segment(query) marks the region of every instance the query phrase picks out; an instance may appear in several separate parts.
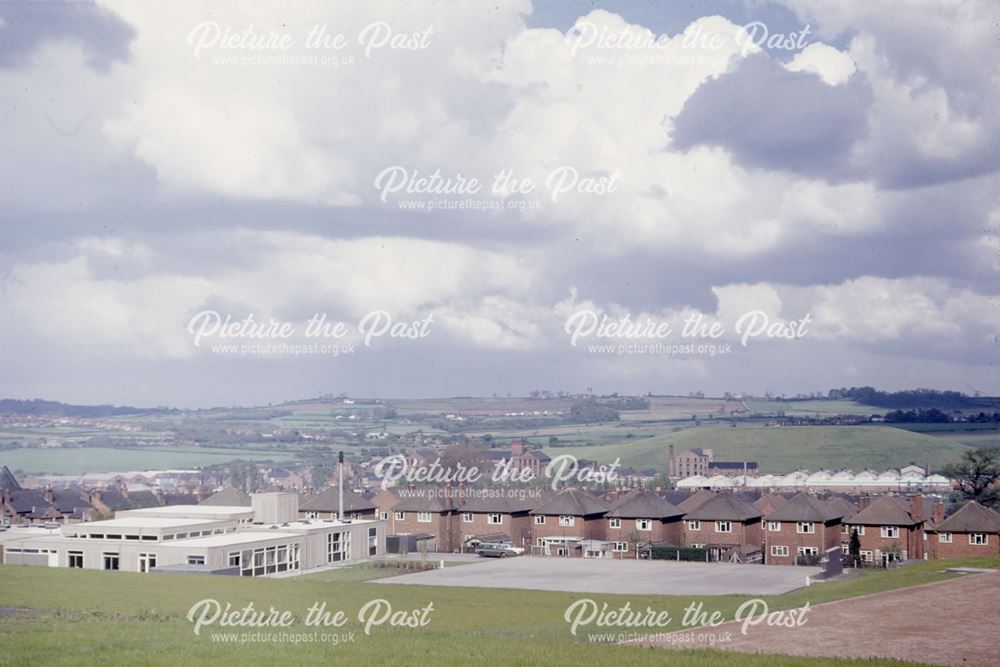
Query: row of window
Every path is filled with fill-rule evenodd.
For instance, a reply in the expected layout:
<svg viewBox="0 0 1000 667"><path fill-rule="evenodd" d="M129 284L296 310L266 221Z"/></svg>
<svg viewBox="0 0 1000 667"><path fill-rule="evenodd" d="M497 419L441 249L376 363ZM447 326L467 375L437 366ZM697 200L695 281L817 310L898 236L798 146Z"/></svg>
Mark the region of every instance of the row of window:
<svg viewBox="0 0 1000 667"><path fill-rule="evenodd" d="M732 521L715 521L714 524L716 533L732 533ZM688 529L692 531L701 531L701 520L691 520L687 521Z"/></svg>
<svg viewBox="0 0 1000 667"><path fill-rule="evenodd" d="M796 532L799 534L815 534L815 522L796 522ZM781 529L781 522L775 521L767 521L767 530L770 532L779 532Z"/></svg>
<svg viewBox="0 0 1000 667"><path fill-rule="evenodd" d="M789 554L789 547L782 545L771 545L771 555L775 557L787 557ZM818 548L805 546L807 547L797 547L797 555L815 556L818 555Z"/></svg>
<svg viewBox="0 0 1000 667"><path fill-rule="evenodd" d="M104 534L100 533L70 533L63 536L68 538L91 539L95 540L132 541L160 541L161 536L155 535L124 534L112 533L108 533ZM236 532L236 527L230 528L220 528L212 530L194 531L187 533L182 533L162 535L162 541L166 541L178 539L194 538Z"/></svg>
<svg viewBox="0 0 1000 667"><path fill-rule="evenodd" d="M989 544L989 536L985 533L968 533L968 541L970 545L984 546ZM939 542L943 544L951 544L953 541L953 537L952 533L944 532L939 534Z"/></svg>
<svg viewBox="0 0 1000 667"><path fill-rule="evenodd" d="M286 545L279 545L232 552L228 553L228 566L239 568L241 576L259 576L292 570L298 570L300 566L300 546L298 542Z"/></svg>

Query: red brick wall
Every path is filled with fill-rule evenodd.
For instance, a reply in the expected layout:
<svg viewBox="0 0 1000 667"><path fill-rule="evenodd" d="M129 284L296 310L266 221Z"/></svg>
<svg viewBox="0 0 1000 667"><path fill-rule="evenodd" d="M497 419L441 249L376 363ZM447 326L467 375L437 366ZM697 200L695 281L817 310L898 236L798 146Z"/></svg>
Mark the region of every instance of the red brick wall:
<svg viewBox="0 0 1000 667"><path fill-rule="evenodd" d="M899 538L882 538L881 533L881 526L865 526L865 535L859 535L860 547L862 551L872 551L872 556L877 562L881 562L881 557L876 551L883 553L895 546L902 552L905 551L905 560L918 560L923 559L924 548L923 539L923 523L909 527L903 526L899 527ZM852 531L855 526L851 526Z"/></svg>
<svg viewBox="0 0 1000 667"><path fill-rule="evenodd" d="M587 539L596 539L601 540L605 539L605 519L598 514L587 518L576 516L573 526L559 526L559 516L546 515L546 523L542 525L535 524L533 515L531 524L533 544L538 544L539 538L548 537L579 537ZM580 555L577 551L576 555Z"/></svg>
<svg viewBox="0 0 1000 667"><path fill-rule="evenodd" d="M952 543L941 543L939 533L928 533L928 541L929 559L959 558L985 556L1000 556L1000 534L987 534L987 545L973 545L969 543L969 533L952 533Z"/></svg>
<svg viewBox="0 0 1000 667"><path fill-rule="evenodd" d="M437 550L448 552L456 550L460 543L455 526L455 516L452 512L431 513L431 522L427 523L417 521L418 512L406 511L403 519L395 519L395 512L390 509L386 529L387 535L427 533L434 536Z"/></svg>
<svg viewBox="0 0 1000 667"><path fill-rule="evenodd" d="M532 533L531 528L532 517L526 514L500 514L501 521L500 525L488 523L488 513L472 513L472 523L465 522L462 516L463 512L459 508L456 520L457 538L460 544L464 543L466 536L478 535L490 533L504 533L512 537L514 547L525 547L531 544Z"/></svg>
<svg viewBox="0 0 1000 667"><path fill-rule="evenodd" d="M692 530L688 521L683 521L683 534L684 546L689 546L693 544L718 545L739 545L750 544L756 546L760 546L762 540L761 523L760 520L745 524L735 521L731 522L732 533L716 533L715 528L716 521L700 521L700 530Z"/></svg>
<svg viewBox="0 0 1000 667"><path fill-rule="evenodd" d="M765 545L765 563L777 565L795 565L799 547L812 547L818 550L820 557L831 547L838 547L841 543L841 525L839 521L825 524L818 522L814 524L815 533L797 533L797 522L779 522L779 531L768 531L768 522L764 521L763 525ZM788 556L773 556L771 546L788 546Z"/></svg>
<svg viewBox="0 0 1000 667"><path fill-rule="evenodd" d="M626 557L635 557L635 545L634 540L637 534L640 542L657 543L665 543L673 545L681 545L683 537L683 528L682 521L675 519L667 521L652 519L652 531L640 531L637 527L635 518L620 518L620 528L611 528L611 519L605 518L605 539L610 541L629 542L629 553L620 554Z"/></svg>

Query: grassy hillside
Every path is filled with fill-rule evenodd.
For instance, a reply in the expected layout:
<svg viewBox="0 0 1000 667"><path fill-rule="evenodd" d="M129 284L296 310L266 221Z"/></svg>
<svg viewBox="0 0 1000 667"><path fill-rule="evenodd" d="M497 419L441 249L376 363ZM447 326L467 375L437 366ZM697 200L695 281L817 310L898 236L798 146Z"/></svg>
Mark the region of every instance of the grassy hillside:
<svg viewBox="0 0 1000 667"><path fill-rule="evenodd" d="M220 448L179 447L175 448L137 448L133 449L93 447L89 448L24 448L0 452L0 464L6 465L12 470L22 470L27 473L73 474L97 472L116 472L138 470L189 468L222 463L238 459L259 461L264 460L283 461L292 457L292 453Z"/></svg>
<svg viewBox="0 0 1000 667"><path fill-rule="evenodd" d="M669 610L676 619L684 607L696 601L730 619L743 597L690 597L585 595L551 592L362 584L356 569L283 580L273 580L0 566L0 664L101 665L133 664L160 665L235 664L496 665L605 664L752 667L826 665L868 665L872 662L729 654L691 651L665 653L659 649L589 643L586 636L571 636L563 616L568 605L584 596L615 609L628 601L633 609ZM857 577L766 599L771 609L788 608L953 577L943 572L937 561L889 571L869 572ZM252 601L256 610L288 610L297 616L296 623L282 630L211 626L196 637L185 615L195 602L210 598L239 610ZM416 628L375 627L369 636L363 633L356 614L367 602L381 598L389 602L394 611L413 610L434 603L427 626ZM252 631L271 635L280 631L297 636L353 632L354 638L337 645L304 639L297 641L223 642L212 638L213 633L244 635ZM343 627L317 630L301 623L307 607L325 600L328 611L342 610L351 620ZM962 564L998 567L1000 559L971 560Z"/></svg>
<svg viewBox="0 0 1000 667"><path fill-rule="evenodd" d="M668 445L673 444L677 453L692 448L712 448L716 458L723 460L756 460L765 472L788 472L801 468L815 470L823 468L880 469L904 466L912 461L937 467L955 460L969 447L959 441L882 426L767 427L754 425L741 425L735 428L724 426L701 426L651 438L636 439L609 445L545 449L551 455L567 453L608 463L619 457L623 466L666 468Z"/></svg>

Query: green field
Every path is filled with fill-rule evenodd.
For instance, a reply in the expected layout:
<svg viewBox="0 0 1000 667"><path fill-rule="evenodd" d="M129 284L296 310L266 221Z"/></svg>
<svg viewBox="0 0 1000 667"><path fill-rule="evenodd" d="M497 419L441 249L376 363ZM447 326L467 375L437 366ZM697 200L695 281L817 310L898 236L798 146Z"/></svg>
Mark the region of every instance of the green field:
<svg viewBox="0 0 1000 667"><path fill-rule="evenodd" d="M0 465L6 465L12 470L21 470L26 473L72 474L190 468L221 463L237 459L260 461L268 460L281 461L290 459L293 454L285 452L267 452L256 450L193 447L149 448L114 448L94 447L90 448L24 448L0 452Z"/></svg>
<svg viewBox="0 0 1000 667"><path fill-rule="evenodd" d="M958 441L884 426L836 426L772 427L750 424L741 424L735 428L718 425L694 427L656 437L636 439L600 446L544 448L549 455L570 454L608 464L618 457L623 466L640 469L648 466L665 470L669 445L673 444L676 454L691 448L710 448L718 460L753 460L759 463L762 471L769 473L790 472L797 469L875 469L898 468L912 462L927 464L934 468L956 460L970 447Z"/></svg>
<svg viewBox="0 0 1000 667"><path fill-rule="evenodd" d="M759 413L775 414L782 412L787 416L805 417L818 415L824 417L850 414L851 415L883 415L888 409L863 404L848 400L830 400L826 399L793 401L785 401L776 399L771 401L761 400L750 400L746 402L752 412Z"/></svg>
<svg viewBox="0 0 1000 667"><path fill-rule="evenodd" d="M628 601L632 608L666 610L677 618L685 606L697 601L729 618L746 598L738 596L700 597L584 595L552 592L413 586L372 585L362 582L372 573L365 566L292 579L276 580L92 571L5 566L0 571L0 664L15 665L143 664L150 665L245 664L484 665L541 665L596 664L762 667L779 666L906 664L892 662L740 655L703 651L679 651L589 643L585 633L573 637L563 616L568 605L584 596L616 608ZM874 571L766 599L771 609L790 608L959 576L942 572L942 562L928 562L888 571ZM298 617L297 623L283 630L209 627L197 637L185 616L195 602L211 598L239 610L252 601L256 610L289 610ZM343 610L351 620L346 626L321 632L354 632L354 640L335 645L316 641L240 643L213 641L211 633L285 632L301 637L318 631L301 624L306 608L324 600L329 611ZM381 597L396 611L412 611L433 603L427 626L415 628L374 627L367 636L355 618L364 604ZM1000 566L1000 558L951 561L952 565Z"/></svg>

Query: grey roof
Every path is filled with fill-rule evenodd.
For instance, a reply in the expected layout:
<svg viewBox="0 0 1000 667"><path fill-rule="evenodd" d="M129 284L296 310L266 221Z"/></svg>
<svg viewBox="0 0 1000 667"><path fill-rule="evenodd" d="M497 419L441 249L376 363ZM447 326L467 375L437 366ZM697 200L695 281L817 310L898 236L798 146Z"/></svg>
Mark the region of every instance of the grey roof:
<svg viewBox="0 0 1000 667"><path fill-rule="evenodd" d="M339 512L339 491L337 487L329 487L321 493L307 498L299 506L300 511ZM376 507L370 500L360 495L345 489L343 496L345 512L358 512L375 511Z"/></svg>
<svg viewBox="0 0 1000 667"><path fill-rule="evenodd" d="M164 498L164 505L194 505L198 504L197 498L194 494L188 493L174 493L170 494L166 494Z"/></svg>
<svg viewBox="0 0 1000 667"><path fill-rule="evenodd" d="M199 503L200 505L217 506L250 507L252 505L250 495L231 486L227 486Z"/></svg>
<svg viewBox="0 0 1000 667"><path fill-rule="evenodd" d="M620 518L653 518L659 519L683 516L685 512L650 490L637 489L619 498L611 504L606 516Z"/></svg>
<svg viewBox="0 0 1000 667"><path fill-rule="evenodd" d="M0 466L0 490L7 490L12 491L21 489L21 487L7 466L5 465Z"/></svg>
<svg viewBox="0 0 1000 667"><path fill-rule="evenodd" d="M11 492L11 497L10 504L16 513L23 514L54 507L46 500L42 491L35 489L19 489Z"/></svg>
<svg viewBox="0 0 1000 667"><path fill-rule="evenodd" d="M418 496L407 494L407 497L401 497L399 501L392 507L396 511L406 511L429 512L439 513L448 511L452 509L449 504L450 499L442 497L432 489L428 489L429 495Z"/></svg>
<svg viewBox="0 0 1000 667"><path fill-rule="evenodd" d="M460 509L464 512L479 513L505 513L510 514L528 512L543 502L540 498L528 496L522 497L513 496L508 493L513 490L498 489L496 493L478 493L474 491L469 492L477 494L466 498Z"/></svg>
<svg viewBox="0 0 1000 667"><path fill-rule="evenodd" d="M607 504L584 491L573 488L568 488L548 500L535 509L531 513L536 515L585 516L604 513L609 509Z"/></svg>
<svg viewBox="0 0 1000 667"><path fill-rule="evenodd" d="M713 461L708 464L709 470L713 469L742 470L745 464L746 469L751 470L759 469L758 463L755 461Z"/></svg>
<svg viewBox="0 0 1000 667"><path fill-rule="evenodd" d="M849 523L853 525L886 525L909 526L919 524L924 520L920 517L913 517L911 513L911 505L908 499L903 499L893 496L882 496L850 519Z"/></svg>
<svg viewBox="0 0 1000 667"><path fill-rule="evenodd" d="M82 490L76 487L70 487L63 490L54 491L52 504L62 513L69 514L79 509L90 510L92 506L88 499L84 494Z"/></svg>
<svg viewBox="0 0 1000 667"><path fill-rule="evenodd" d="M753 502L754 506L761 510L763 512L769 507L776 509L780 507L786 503L788 499L780 495L773 493L765 493Z"/></svg>
<svg viewBox="0 0 1000 667"><path fill-rule="evenodd" d="M984 506L975 501L970 501L935 527L931 532L978 533L1000 533L1000 513Z"/></svg>
<svg viewBox="0 0 1000 667"><path fill-rule="evenodd" d="M724 520L744 522L754 519L759 519L763 516L757 508L729 493L722 492L715 495L686 515L685 519L702 520Z"/></svg>
<svg viewBox="0 0 1000 667"><path fill-rule="evenodd" d="M100 496L100 502L109 508L110 510L115 511L131 509L131 505L126 497L116 490L109 489L101 491Z"/></svg>
<svg viewBox="0 0 1000 667"><path fill-rule="evenodd" d="M146 490L128 492L128 500L132 509L138 509L155 507L159 506L159 500L154 492Z"/></svg>
<svg viewBox="0 0 1000 667"><path fill-rule="evenodd" d="M800 493L766 516L769 521L792 522L811 522L824 523L840 519L843 515L830 505L812 495L804 493Z"/></svg>
<svg viewBox="0 0 1000 667"><path fill-rule="evenodd" d="M710 500L716 495L714 492L703 489L701 489L690 495L677 506L685 512L690 512L709 500Z"/></svg>
<svg viewBox="0 0 1000 667"><path fill-rule="evenodd" d="M845 521L854 517L858 512L858 508L852 502L841 496L834 496L826 501L834 510L840 512L843 520Z"/></svg>

